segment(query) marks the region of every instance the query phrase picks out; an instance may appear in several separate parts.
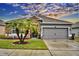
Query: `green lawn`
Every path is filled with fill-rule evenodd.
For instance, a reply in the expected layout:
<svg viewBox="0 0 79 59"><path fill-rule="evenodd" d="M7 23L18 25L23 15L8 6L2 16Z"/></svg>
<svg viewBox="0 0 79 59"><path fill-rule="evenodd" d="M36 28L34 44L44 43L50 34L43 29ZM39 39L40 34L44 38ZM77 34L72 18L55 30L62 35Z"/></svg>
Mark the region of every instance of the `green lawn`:
<svg viewBox="0 0 79 59"><path fill-rule="evenodd" d="M43 40L40 40L40 39L29 39L29 40L27 40L29 42L28 44L13 44L13 42L15 42L20 40L0 40L0 48L5 48L5 49L31 49L31 50L33 49L34 50L35 49L35 50L46 50L47 49L47 47L43 41ZM26 41L26 40L25 41Z"/></svg>

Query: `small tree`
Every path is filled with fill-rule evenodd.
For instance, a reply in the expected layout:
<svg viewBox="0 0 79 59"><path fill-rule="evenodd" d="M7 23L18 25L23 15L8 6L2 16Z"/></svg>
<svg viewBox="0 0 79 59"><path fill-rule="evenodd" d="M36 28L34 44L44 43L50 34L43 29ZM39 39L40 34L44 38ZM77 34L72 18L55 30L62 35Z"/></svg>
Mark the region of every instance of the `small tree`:
<svg viewBox="0 0 79 59"><path fill-rule="evenodd" d="M16 33L19 40L20 40L20 44L24 43L24 41L28 33L29 33L29 31L31 36L31 32L35 31L33 29L36 29L36 31L38 30L35 28L39 28L35 25L38 25L36 24L30 19L21 19L23 20L18 20L10 22L7 24L8 28L13 29L11 28L15 28ZM23 34L24 34L24 35L23 36Z"/></svg>

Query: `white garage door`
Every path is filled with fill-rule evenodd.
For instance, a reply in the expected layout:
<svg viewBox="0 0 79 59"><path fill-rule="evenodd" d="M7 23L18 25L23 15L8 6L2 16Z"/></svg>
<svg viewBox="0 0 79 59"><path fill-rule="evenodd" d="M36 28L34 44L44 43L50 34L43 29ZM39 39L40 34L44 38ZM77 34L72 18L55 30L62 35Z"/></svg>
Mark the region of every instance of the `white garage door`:
<svg viewBox="0 0 79 59"><path fill-rule="evenodd" d="M57 29L53 28L43 28L43 39L67 39L68 37L68 33L67 29L61 28L55 28Z"/></svg>

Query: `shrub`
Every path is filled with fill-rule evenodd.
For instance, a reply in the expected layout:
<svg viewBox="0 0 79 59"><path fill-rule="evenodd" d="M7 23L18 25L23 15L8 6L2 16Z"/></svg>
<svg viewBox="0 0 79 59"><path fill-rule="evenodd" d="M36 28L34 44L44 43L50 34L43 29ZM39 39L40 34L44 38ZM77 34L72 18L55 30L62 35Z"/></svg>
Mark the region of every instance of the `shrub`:
<svg viewBox="0 0 79 59"><path fill-rule="evenodd" d="M4 35L0 35L0 39L3 39L8 38L8 37Z"/></svg>

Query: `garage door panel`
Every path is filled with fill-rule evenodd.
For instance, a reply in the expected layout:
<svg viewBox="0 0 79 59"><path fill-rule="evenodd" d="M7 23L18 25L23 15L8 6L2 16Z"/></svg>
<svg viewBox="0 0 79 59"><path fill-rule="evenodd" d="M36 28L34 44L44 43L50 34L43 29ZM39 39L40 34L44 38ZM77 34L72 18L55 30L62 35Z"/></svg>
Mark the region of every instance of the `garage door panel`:
<svg viewBox="0 0 79 59"><path fill-rule="evenodd" d="M43 38L47 39L51 39L55 37L54 34L54 30L49 29L45 28L47 29L43 29Z"/></svg>
<svg viewBox="0 0 79 59"><path fill-rule="evenodd" d="M54 29L56 28L43 28L43 38L46 39L67 39L67 29L59 28Z"/></svg>
<svg viewBox="0 0 79 59"><path fill-rule="evenodd" d="M62 39L60 38L65 39L67 38L67 29L55 29L56 33L56 38L59 39L57 38Z"/></svg>

